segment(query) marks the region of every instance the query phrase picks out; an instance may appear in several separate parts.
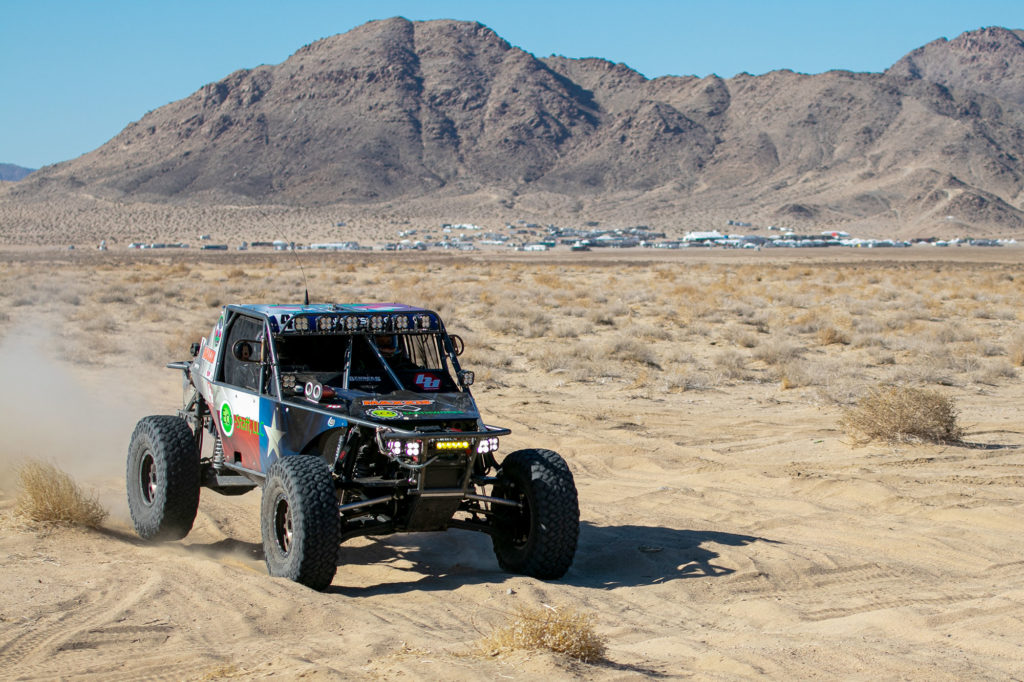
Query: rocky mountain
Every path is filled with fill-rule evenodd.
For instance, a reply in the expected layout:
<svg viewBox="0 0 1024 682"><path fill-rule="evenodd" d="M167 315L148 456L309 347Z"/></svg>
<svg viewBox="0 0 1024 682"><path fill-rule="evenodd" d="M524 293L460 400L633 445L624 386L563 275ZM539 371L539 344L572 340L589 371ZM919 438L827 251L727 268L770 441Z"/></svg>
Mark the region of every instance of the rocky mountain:
<svg viewBox="0 0 1024 682"><path fill-rule="evenodd" d="M0 181L16 182L27 176L35 170L8 163L0 163Z"/></svg>
<svg viewBox="0 0 1024 682"><path fill-rule="evenodd" d="M303 47L281 64L242 70L144 116L101 147L74 160L45 168L0 195L3 202L30 202L54 196L86 195L106 200L178 205L407 206L408 212L434 218L439 206L472 204L500 220L528 214L547 220L599 219L673 226L732 217L804 227L839 226L903 236L969 231L978 234L1021 234L1024 222L1024 31L987 28L932 42L910 53L883 73L830 72L812 75L783 71L730 78L673 76L649 79L626 66L598 59L535 58L478 23L392 19L374 22Z"/></svg>

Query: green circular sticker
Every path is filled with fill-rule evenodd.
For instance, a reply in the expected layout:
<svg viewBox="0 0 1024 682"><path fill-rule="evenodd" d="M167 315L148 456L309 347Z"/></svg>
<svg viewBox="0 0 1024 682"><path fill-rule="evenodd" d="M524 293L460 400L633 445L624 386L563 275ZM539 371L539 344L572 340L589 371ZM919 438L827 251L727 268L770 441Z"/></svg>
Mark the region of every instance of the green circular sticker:
<svg viewBox="0 0 1024 682"><path fill-rule="evenodd" d="M375 417L387 419L399 417L401 415L397 412L392 410L384 409L376 409L370 411L369 414Z"/></svg>
<svg viewBox="0 0 1024 682"><path fill-rule="evenodd" d="M220 416L222 429L225 436L230 436L233 432L234 423L232 411L228 403L224 402L221 406L220 411Z"/></svg>

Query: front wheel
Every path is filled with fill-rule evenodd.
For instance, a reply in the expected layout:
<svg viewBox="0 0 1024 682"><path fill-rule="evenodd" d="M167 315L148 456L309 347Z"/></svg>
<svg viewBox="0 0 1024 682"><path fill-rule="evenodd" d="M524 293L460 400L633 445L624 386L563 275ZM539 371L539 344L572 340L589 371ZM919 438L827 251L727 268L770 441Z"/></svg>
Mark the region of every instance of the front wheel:
<svg viewBox="0 0 1024 682"><path fill-rule="evenodd" d="M200 457L192 431L184 420L174 416L148 416L139 421L131 438L127 462L126 481L129 510L136 531L141 538L149 540L177 540L185 537L191 529L197 512L200 490Z"/></svg>
<svg viewBox="0 0 1024 682"><path fill-rule="evenodd" d="M261 503L261 530L266 563L271 576L284 577L316 590L322 590L331 584L336 571L338 547L340 543L340 514L330 471L322 458L311 456L288 456L276 460L268 473Z"/></svg>
<svg viewBox="0 0 1024 682"><path fill-rule="evenodd" d="M493 496L517 502L521 506L494 505L492 517L493 528L492 539L495 553L501 567L508 571L543 579L557 579L562 577L571 565L576 549L579 531L579 512L577 492L572 474L562 457L552 450L528 449L513 452L505 458L498 473Z"/></svg>

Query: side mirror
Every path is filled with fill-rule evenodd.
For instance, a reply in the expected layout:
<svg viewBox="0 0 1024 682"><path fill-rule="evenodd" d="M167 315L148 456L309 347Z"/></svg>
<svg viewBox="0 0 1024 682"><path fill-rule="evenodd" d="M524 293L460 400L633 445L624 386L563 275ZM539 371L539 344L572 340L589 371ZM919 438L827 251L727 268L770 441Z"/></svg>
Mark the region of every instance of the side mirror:
<svg viewBox="0 0 1024 682"><path fill-rule="evenodd" d="M260 361L259 352L260 345L257 341L241 340L235 343L232 348L232 352L235 359L244 362L251 362L255 363Z"/></svg>
<svg viewBox="0 0 1024 682"><path fill-rule="evenodd" d="M193 342L190 347L190 351L191 357L195 357L199 354L200 344L201 343Z"/></svg>
<svg viewBox="0 0 1024 682"><path fill-rule="evenodd" d="M464 353L465 344L463 340L460 336L456 335L450 335L449 337L451 341L454 352L456 356L460 356Z"/></svg>
<svg viewBox="0 0 1024 682"><path fill-rule="evenodd" d="M475 374L473 371L465 370L460 370L457 374L458 380L461 386L465 388L472 386L475 380Z"/></svg>

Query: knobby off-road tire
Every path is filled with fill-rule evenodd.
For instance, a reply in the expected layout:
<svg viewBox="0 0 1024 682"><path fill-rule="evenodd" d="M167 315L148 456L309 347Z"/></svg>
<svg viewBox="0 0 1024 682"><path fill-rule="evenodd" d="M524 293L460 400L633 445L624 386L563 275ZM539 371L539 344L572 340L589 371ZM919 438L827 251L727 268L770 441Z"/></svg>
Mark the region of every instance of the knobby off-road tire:
<svg viewBox="0 0 1024 682"><path fill-rule="evenodd" d="M573 561L579 533L579 512L577 492L572 474L561 456L552 450L526 449L511 453L503 460L493 491L493 496L517 501L522 505L521 509L494 504L492 541L499 564L505 570L542 579L558 579L564 575Z"/></svg>
<svg viewBox="0 0 1024 682"><path fill-rule="evenodd" d="M271 466L263 492L261 507L261 529L266 563L271 576L288 578L316 590L323 590L331 584L336 571L338 547L340 543L340 518L335 490L328 467L322 458L313 456L288 456L279 459Z"/></svg>
<svg viewBox="0 0 1024 682"><path fill-rule="evenodd" d="M175 416L148 416L139 421L132 435L128 454L126 476L127 492L130 514L137 534L145 540L177 540L185 537L191 529L196 516L200 491L200 458L191 429L183 419Z"/></svg>

